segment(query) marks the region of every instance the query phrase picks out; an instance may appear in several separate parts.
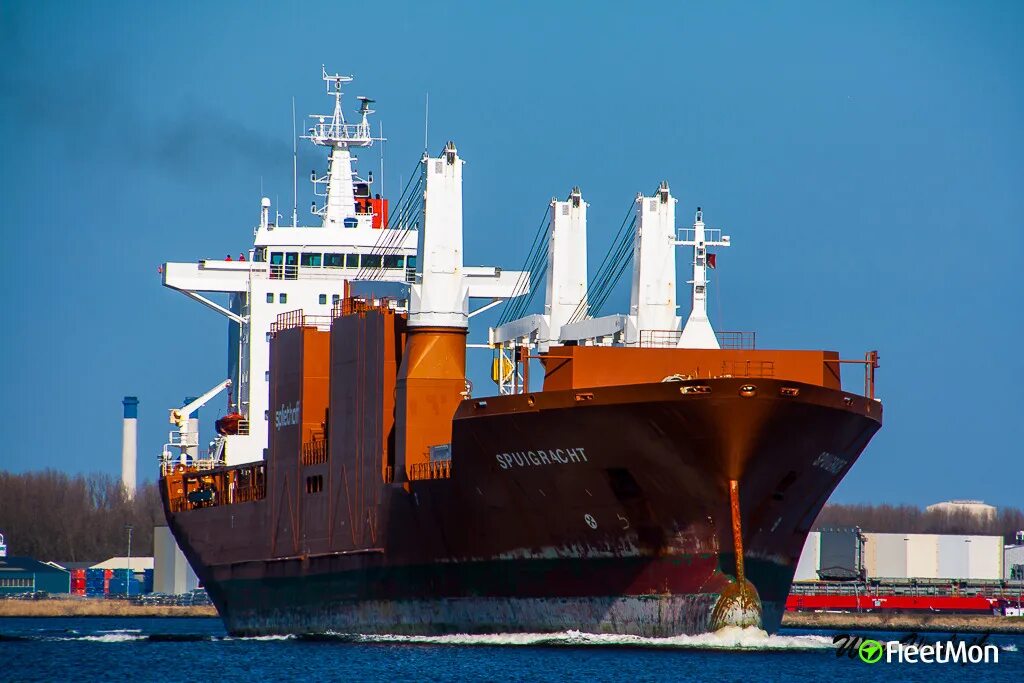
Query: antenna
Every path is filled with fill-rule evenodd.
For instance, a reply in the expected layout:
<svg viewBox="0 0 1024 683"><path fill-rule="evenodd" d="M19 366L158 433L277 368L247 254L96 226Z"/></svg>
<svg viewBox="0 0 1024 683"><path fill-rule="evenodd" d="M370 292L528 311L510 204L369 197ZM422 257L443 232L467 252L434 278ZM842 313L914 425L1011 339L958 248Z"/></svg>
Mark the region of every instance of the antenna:
<svg viewBox="0 0 1024 683"><path fill-rule="evenodd" d="M292 227L297 227L297 139L296 124L295 101L295 97L292 95L292 121L293 155L293 220Z"/></svg>
<svg viewBox="0 0 1024 683"><path fill-rule="evenodd" d="M429 110L429 92L426 93L425 108L424 133L424 152L426 152L428 148L428 132Z"/></svg>
<svg viewBox="0 0 1024 683"><path fill-rule="evenodd" d="M383 124L381 120L379 124L381 143L380 166L380 193L381 197L385 197L384 186L384 174L385 160L386 140L383 133Z"/></svg>

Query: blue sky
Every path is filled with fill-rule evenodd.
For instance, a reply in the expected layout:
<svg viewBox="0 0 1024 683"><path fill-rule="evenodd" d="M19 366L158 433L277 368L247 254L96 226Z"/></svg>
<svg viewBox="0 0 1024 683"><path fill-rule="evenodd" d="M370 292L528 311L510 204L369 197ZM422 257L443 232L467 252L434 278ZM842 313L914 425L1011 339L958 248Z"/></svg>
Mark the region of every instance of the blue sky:
<svg viewBox="0 0 1024 683"><path fill-rule="evenodd" d="M158 263L236 254L250 245L261 189L286 208L291 194L291 96L300 116L328 108L319 79L319 65L358 76L351 93L373 96L388 135L386 183L394 189L422 151L424 94L430 92L430 148L453 138L465 159L466 261L520 267L547 201L579 183L589 204L591 263L597 264L634 195L667 179L679 201L680 225L701 205L710 224L728 229L734 245L721 254L710 307L717 329L757 330L759 347L832 348L851 358L877 347L883 357L878 383L887 423L833 498L839 502L929 502L973 496L998 504L1024 504L1008 475L1021 474L1020 420L1024 374L1022 293L1024 187L1024 5L1015 2L663 3L642 8L625 3L126 3L12 2L0 5L0 201L5 261L0 280L6 300L0 346L2 367L0 469L119 470L121 396L140 396L140 472L150 472L167 433L166 409L225 376L225 324L217 315L160 286ZM300 147L300 211L309 206L308 169L325 165L315 150ZM489 391L485 352L475 352L477 392ZM628 278L623 278L606 312L628 308Z"/></svg>

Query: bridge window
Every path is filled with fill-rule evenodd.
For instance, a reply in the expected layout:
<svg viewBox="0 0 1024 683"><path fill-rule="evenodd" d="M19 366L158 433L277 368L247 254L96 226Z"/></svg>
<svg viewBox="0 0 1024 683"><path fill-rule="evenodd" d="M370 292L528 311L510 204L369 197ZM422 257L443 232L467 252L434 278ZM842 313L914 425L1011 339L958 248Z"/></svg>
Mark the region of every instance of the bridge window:
<svg viewBox="0 0 1024 683"><path fill-rule="evenodd" d="M345 258L345 266L348 268L358 268L360 264L359 254L347 254Z"/></svg>
<svg viewBox="0 0 1024 683"><path fill-rule="evenodd" d="M361 262L363 268L381 268L382 264L382 256L380 255L367 254L362 256Z"/></svg>
<svg viewBox="0 0 1024 683"><path fill-rule="evenodd" d="M324 266L331 268L341 268L345 266L344 260L345 256L344 254L334 253L324 253L323 258Z"/></svg>
<svg viewBox="0 0 1024 683"><path fill-rule="evenodd" d="M300 265L304 267L321 267L321 253L303 253L301 256Z"/></svg>
<svg viewBox="0 0 1024 683"><path fill-rule="evenodd" d="M403 268L404 256L398 255L385 255L383 258L383 268Z"/></svg>
<svg viewBox="0 0 1024 683"><path fill-rule="evenodd" d="M283 272L284 256L283 252L271 252L270 259L270 275L271 279L281 279L283 276Z"/></svg>
<svg viewBox="0 0 1024 683"><path fill-rule="evenodd" d="M406 267L411 269L415 269L417 265L417 257L414 255L407 257L406 262Z"/></svg>

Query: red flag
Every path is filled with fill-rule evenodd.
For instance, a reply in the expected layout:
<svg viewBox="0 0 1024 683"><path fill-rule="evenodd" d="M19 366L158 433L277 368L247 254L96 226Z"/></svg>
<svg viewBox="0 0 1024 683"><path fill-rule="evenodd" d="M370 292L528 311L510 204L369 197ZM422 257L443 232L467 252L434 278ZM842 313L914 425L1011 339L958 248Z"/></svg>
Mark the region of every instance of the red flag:
<svg viewBox="0 0 1024 683"><path fill-rule="evenodd" d="M715 270L716 266L716 254L708 253L706 259L707 257L707 266Z"/></svg>

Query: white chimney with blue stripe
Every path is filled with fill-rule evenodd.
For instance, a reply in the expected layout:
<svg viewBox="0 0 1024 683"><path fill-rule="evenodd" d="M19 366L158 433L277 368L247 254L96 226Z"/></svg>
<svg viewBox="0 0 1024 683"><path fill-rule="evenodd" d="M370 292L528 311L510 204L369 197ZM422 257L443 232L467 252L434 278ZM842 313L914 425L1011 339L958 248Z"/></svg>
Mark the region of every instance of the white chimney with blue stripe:
<svg viewBox="0 0 1024 683"><path fill-rule="evenodd" d="M134 396L124 396L123 401L123 427L122 450L122 484L128 498L134 498L136 490L137 442L137 416L139 399Z"/></svg>

